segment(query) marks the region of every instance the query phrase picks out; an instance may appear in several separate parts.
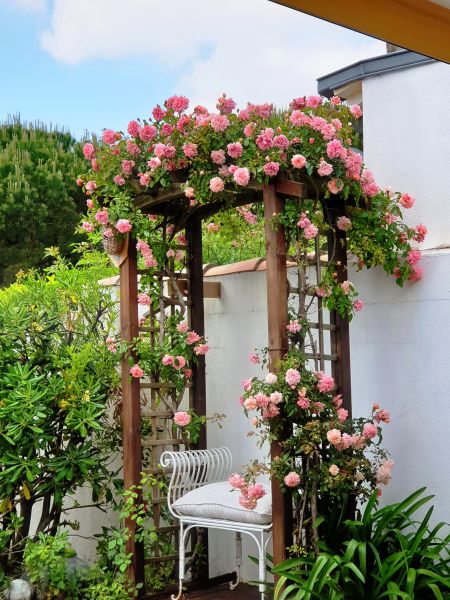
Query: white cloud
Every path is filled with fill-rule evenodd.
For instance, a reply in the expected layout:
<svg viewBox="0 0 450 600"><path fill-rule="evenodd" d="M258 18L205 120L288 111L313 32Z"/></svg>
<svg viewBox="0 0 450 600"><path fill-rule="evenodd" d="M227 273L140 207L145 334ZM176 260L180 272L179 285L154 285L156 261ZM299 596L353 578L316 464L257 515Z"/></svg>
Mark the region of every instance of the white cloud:
<svg viewBox="0 0 450 600"><path fill-rule="evenodd" d="M174 89L168 92L188 94L195 103L211 104L218 94L225 91L241 103L247 100L258 102L268 100L281 104L288 102L292 97L316 91L315 78L366 57L384 53L384 48L381 42L321 21L265 0L67 0L54 0L50 28L41 34L41 44L54 58L62 62L73 64L96 58L113 59L121 57L147 57L149 61L181 74ZM34 0L19 0L26 3Z"/></svg>
<svg viewBox="0 0 450 600"><path fill-rule="evenodd" d="M43 13L47 10L47 0L12 0L13 4L20 8L30 12Z"/></svg>

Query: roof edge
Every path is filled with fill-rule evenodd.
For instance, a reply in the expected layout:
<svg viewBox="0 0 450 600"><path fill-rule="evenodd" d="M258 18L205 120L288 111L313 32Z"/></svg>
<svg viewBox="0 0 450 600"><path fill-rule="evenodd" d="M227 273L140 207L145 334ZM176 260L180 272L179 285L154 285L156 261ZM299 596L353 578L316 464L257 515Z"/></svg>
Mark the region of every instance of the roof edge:
<svg viewBox="0 0 450 600"><path fill-rule="evenodd" d="M321 77L317 78L317 88L319 94L329 98L334 95L334 90L354 82L365 78L415 66L436 62L435 59L407 50L402 50L362 60L340 69Z"/></svg>

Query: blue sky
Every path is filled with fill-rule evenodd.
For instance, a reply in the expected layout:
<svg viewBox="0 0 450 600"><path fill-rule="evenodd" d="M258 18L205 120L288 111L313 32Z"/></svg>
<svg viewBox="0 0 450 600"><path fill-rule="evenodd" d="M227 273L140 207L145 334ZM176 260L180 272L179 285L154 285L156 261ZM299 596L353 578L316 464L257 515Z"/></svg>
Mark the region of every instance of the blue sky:
<svg viewBox="0 0 450 600"><path fill-rule="evenodd" d="M0 92L0 119L19 112L23 120L39 119L68 127L75 136L80 137L84 131L100 131L105 127L123 129L131 118L148 116L153 106L174 93L186 95L194 102L213 107L215 98L225 91L240 103L270 101L286 105L292 97L315 92L315 78L365 57L384 53L383 43L293 11L265 0L192 0L188 3L184 0L0 0L0 51L2 72Z"/></svg>

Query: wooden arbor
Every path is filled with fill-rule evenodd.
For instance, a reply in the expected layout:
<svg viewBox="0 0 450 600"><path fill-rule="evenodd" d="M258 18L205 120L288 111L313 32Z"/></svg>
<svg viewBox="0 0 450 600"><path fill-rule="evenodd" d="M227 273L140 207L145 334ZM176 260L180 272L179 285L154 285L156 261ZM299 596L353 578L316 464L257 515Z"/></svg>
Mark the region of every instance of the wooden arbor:
<svg viewBox="0 0 450 600"><path fill-rule="evenodd" d="M136 204L143 212L160 215L178 231L185 231L186 245L181 248L186 254L186 263L182 273L168 270L155 273L155 283L159 288L161 301L158 309L161 314L178 310L185 312L190 326L200 335L204 335L204 292L202 258L202 220L231 205L237 206L262 201L264 205L266 249L269 369L275 372L277 362L288 350L287 330L289 297L295 296L300 315L307 302L316 304L317 321L308 323L311 341L310 352L305 354L313 362L316 369L324 369L327 362L331 364L331 372L344 399L344 407L351 412L351 400L348 321L333 313L327 318L320 298L307 291L305 271L299 274L297 287L288 282L285 232L281 226L274 227L273 219L282 209L285 196L298 199L300 208L302 198L309 197L308 183L280 179L270 185L251 184L229 202L218 202L189 208L183 190L177 185L153 195L142 195L136 198ZM164 475L158 465L161 453L166 449L180 450L184 443L173 427L172 418L182 399L178 392L149 372L144 380L130 378L128 356L122 363L124 484L126 489L139 485L142 470L154 475ZM149 328L139 323L137 296L138 292L138 270L135 244L130 242L126 256L120 267L120 310L122 339L129 342L138 336L140 330L148 331L152 340L161 333L151 324ZM335 228L336 218L343 212L322 201L325 218L331 226L328 236L328 253L320 245L320 240L316 238L314 253L304 257L309 269L314 271L315 282L319 282L322 269L330 259L336 266L338 282L347 279L346 246L345 233ZM292 513L289 496L282 494L278 482L272 481L273 518L273 553L275 565L283 560L292 533ZM131 535L127 546L134 558L128 574L135 583L144 582L145 566L174 561L175 555L157 550L155 555L144 560L144 549L134 538L135 523L131 519L127 524ZM205 360L201 355L193 370L192 383L188 388L190 405L199 415L206 414ZM164 520L163 509L165 499L159 486L155 486L152 497L154 525L159 536L176 536L177 526ZM196 574L203 584L209 580L207 559ZM272 459L280 454L283 440L277 440L271 447ZM206 448L206 433L202 432L198 446ZM207 540L203 538L202 549L207 555ZM148 465L143 470L143 455Z"/></svg>

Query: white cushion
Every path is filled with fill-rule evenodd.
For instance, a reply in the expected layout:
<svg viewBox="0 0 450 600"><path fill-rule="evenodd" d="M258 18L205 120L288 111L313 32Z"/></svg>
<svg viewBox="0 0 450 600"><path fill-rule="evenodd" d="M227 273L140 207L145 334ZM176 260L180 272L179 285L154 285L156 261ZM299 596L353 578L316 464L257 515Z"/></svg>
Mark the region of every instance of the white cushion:
<svg viewBox="0 0 450 600"><path fill-rule="evenodd" d="M266 495L257 502L257 507L252 511L239 506L239 490L233 490L227 480L198 487L181 497L173 503L173 507L180 515L200 518L233 521L244 523L262 525L270 524L272 520L272 504L270 491L265 485Z"/></svg>

